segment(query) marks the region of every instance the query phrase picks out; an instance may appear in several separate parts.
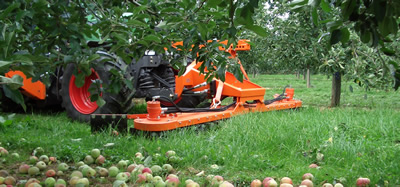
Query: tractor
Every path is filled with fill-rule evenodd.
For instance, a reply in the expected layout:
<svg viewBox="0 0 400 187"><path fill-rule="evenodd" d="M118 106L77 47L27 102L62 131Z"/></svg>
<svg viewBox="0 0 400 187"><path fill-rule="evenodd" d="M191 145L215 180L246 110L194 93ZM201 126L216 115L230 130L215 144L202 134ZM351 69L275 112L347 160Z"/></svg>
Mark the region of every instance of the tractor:
<svg viewBox="0 0 400 187"><path fill-rule="evenodd" d="M7 78L18 74L24 78L24 85L19 89L28 98L42 104L61 104L71 119L90 123L93 131L98 131L109 127L116 128L121 131L127 130L127 120L133 120L135 130L155 132L165 131L188 126L222 120L237 115L253 112L262 112L276 110L300 108L303 102L293 99L294 88L285 88L282 94L276 94L273 99L264 100L266 89L251 82L239 60L237 60L245 79L241 82L230 72L225 72L225 82L217 79L206 81L206 75L199 70L202 63L194 61L187 66L184 74L178 77L178 71L173 68L168 60L157 54L149 53L139 59L127 64L116 56L99 50L98 54L103 57L98 60L103 62L103 66L92 67L90 75L85 77L84 85L78 88L75 83L77 67L73 64L68 64L65 68L60 67L52 79L52 83L48 88L40 81L34 82L19 71L11 71L6 74ZM122 88L116 93L103 92L100 94L106 103L100 107L90 99L92 86L101 79L100 86L112 84L111 69L125 70L124 79L131 81L134 89ZM237 59L237 51L250 50L249 40L239 40L236 46L225 47L220 46L219 49L229 53L231 58ZM134 98L147 98L147 114L129 114ZM199 104L209 101L208 106L199 108ZM232 98L232 103L227 103L227 98ZM220 41L225 46L228 41ZM172 45L183 45L179 42Z"/></svg>

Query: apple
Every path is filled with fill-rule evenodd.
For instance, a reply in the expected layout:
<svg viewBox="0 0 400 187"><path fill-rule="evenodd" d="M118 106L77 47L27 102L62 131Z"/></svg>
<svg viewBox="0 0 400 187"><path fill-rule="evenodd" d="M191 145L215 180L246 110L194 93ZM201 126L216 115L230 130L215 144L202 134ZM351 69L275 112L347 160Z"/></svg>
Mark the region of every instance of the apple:
<svg viewBox="0 0 400 187"><path fill-rule="evenodd" d="M65 180L63 179L58 179L55 184L57 185L58 184L62 184L66 186L67 184Z"/></svg>
<svg viewBox="0 0 400 187"><path fill-rule="evenodd" d="M41 187L43 186L38 183L32 183L27 186L28 187ZM8 185L7 187L9 187Z"/></svg>
<svg viewBox="0 0 400 187"><path fill-rule="evenodd" d="M370 179L366 178L359 177L361 178L358 178L356 182L356 186L361 187L365 187L369 185L370 183Z"/></svg>
<svg viewBox="0 0 400 187"><path fill-rule="evenodd" d="M29 163L32 164L36 164L37 163L39 159L35 156L30 156L29 159Z"/></svg>
<svg viewBox="0 0 400 187"><path fill-rule="evenodd" d="M169 157L177 155L176 154L176 152L172 150L170 150L166 152L166 156Z"/></svg>
<svg viewBox="0 0 400 187"><path fill-rule="evenodd" d="M308 179L312 181L314 178L314 176L310 173L306 173L302 176L302 180Z"/></svg>
<svg viewBox="0 0 400 187"><path fill-rule="evenodd" d="M123 181L118 180L114 181L114 182L112 186L115 187L127 187L127 184Z"/></svg>
<svg viewBox="0 0 400 187"><path fill-rule="evenodd" d="M9 185L15 185L16 183L16 179L15 178L11 176L7 176L4 181L4 184Z"/></svg>
<svg viewBox="0 0 400 187"><path fill-rule="evenodd" d="M125 181L126 182L129 178L129 177L126 173L122 172L121 172L117 174L116 179L117 180Z"/></svg>
<svg viewBox="0 0 400 187"><path fill-rule="evenodd" d="M83 178L83 175L81 171L76 171L78 170L74 171L73 171L70 176L70 178L76 177L79 178Z"/></svg>
<svg viewBox="0 0 400 187"><path fill-rule="evenodd" d="M56 157L49 157L49 160L54 163L57 162L57 161Z"/></svg>
<svg viewBox="0 0 400 187"><path fill-rule="evenodd" d="M100 176L105 177L107 177L109 174L108 170L105 168L100 168L99 171Z"/></svg>
<svg viewBox="0 0 400 187"><path fill-rule="evenodd" d="M280 187L293 187L293 185L291 184L285 183L281 183Z"/></svg>
<svg viewBox="0 0 400 187"><path fill-rule="evenodd" d="M227 181L222 182L219 186L220 187L234 187L234 185Z"/></svg>
<svg viewBox="0 0 400 187"><path fill-rule="evenodd" d="M98 180L101 184L105 184L109 182L108 181L105 177L102 177L98 178L97 182Z"/></svg>
<svg viewBox="0 0 400 187"><path fill-rule="evenodd" d="M131 172L136 168L137 164L131 164L127 167L126 171L128 172Z"/></svg>
<svg viewBox="0 0 400 187"><path fill-rule="evenodd" d="M13 153L12 152L11 157L18 159L20 157L18 153Z"/></svg>
<svg viewBox="0 0 400 187"><path fill-rule="evenodd" d="M139 159L140 160L144 159L144 155L143 157L142 153L138 152L136 153L135 154L135 158Z"/></svg>
<svg viewBox="0 0 400 187"><path fill-rule="evenodd" d="M280 182L281 184L284 183L289 184L293 184L292 180L288 177L283 177Z"/></svg>
<svg viewBox="0 0 400 187"><path fill-rule="evenodd" d="M62 171L57 171L56 175L59 176L63 176L64 174L64 172Z"/></svg>
<svg viewBox="0 0 400 187"><path fill-rule="evenodd" d="M91 152L91 156L95 159L99 157L100 155L100 150L98 149L92 149Z"/></svg>
<svg viewBox="0 0 400 187"><path fill-rule="evenodd" d="M35 148L34 152L34 156L38 155L42 155L44 153L44 149L42 147L38 147L36 148Z"/></svg>
<svg viewBox="0 0 400 187"><path fill-rule="evenodd" d="M112 166L108 169L109 173L109 176L112 177L116 177L119 172L119 169L117 167L113 166Z"/></svg>
<svg viewBox="0 0 400 187"><path fill-rule="evenodd" d="M269 180L266 184L266 185L263 186L265 187L277 187L278 186L277 182L273 179Z"/></svg>
<svg viewBox="0 0 400 187"><path fill-rule="evenodd" d="M48 187L53 187L55 185L56 181L53 177L49 177L47 178L46 178L45 182L45 186Z"/></svg>
<svg viewBox="0 0 400 187"><path fill-rule="evenodd" d="M324 154L320 153L317 153L316 158L317 161L319 162L323 161L324 158Z"/></svg>
<svg viewBox="0 0 400 187"><path fill-rule="evenodd" d="M81 166L77 169L80 171L83 171L84 167L85 168L91 167L85 164Z"/></svg>
<svg viewBox="0 0 400 187"><path fill-rule="evenodd" d="M143 169L142 172L143 173L148 173L152 174L152 170L149 168L147 167Z"/></svg>
<svg viewBox="0 0 400 187"><path fill-rule="evenodd" d="M250 185L252 187L261 187L262 186L262 182L260 180L256 179L252 181Z"/></svg>
<svg viewBox="0 0 400 187"><path fill-rule="evenodd" d="M60 163L57 168L59 171L63 171L63 172L68 170L69 168L68 164L64 163Z"/></svg>
<svg viewBox="0 0 400 187"><path fill-rule="evenodd" d="M86 177L92 177L96 175L96 172L93 168L87 167L83 169L82 172L83 176Z"/></svg>
<svg viewBox="0 0 400 187"><path fill-rule="evenodd" d="M162 167L164 171L165 171L169 173L172 171L173 171L173 167L169 164L164 164Z"/></svg>
<svg viewBox="0 0 400 187"><path fill-rule="evenodd" d="M127 162L124 160L122 160L117 163L117 167L121 170L125 170L127 167Z"/></svg>
<svg viewBox="0 0 400 187"><path fill-rule="evenodd" d="M333 187L333 185L329 183L325 183L321 186L324 187Z"/></svg>
<svg viewBox="0 0 400 187"><path fill-rule="evenodd" d="M179 180L179 177L177 175L173 174L169 174L166 178L166 180L173 178L175 178Z"/></svg>
<svg viewBox="0 0 400 187"><path fill-rule="evenodd" d="M217 175L213 177L211 181L211 185L214 186L220 186L218 185L222 184L223 180L224 180L222 176L219 176Z"/></svg>
<svg viewBox="0 0 400 187"><path fill-rule="evenodd" d="M318 170L319 166L318 165L313 163L314 164L309 165L309 168L317 168Z"/></svg>
<svg viewBox="0 0 400 187"><path fill-rule="evenodd" d="M38 167L34 166L32 168L31 166L28 170L28 174L32 176L38 175L40 173L40 169Z"/></svg>
<svg viewBox="0 0 400 187"><path fill-rule="evenodd" d="M85 187L89 187L90 184L88 179L86 178L82 178L78 180L76 184L78 184L76 185L83 184Z"/></svg>
<svg viewBox="0 0 400 187"><path fill-rule="evenodd" d="M149 169L153 172L151 173L157 174L161 174L162 170L162 168L158 165L154 165Z"/></svg>
<svg viewBox="0 0 400 187"><path fill-rule="evenodd" d="M36 167L37 167L41 170L47 169L46 168L47 166L45 162L41 161L40 161L36 163Z"/></svg>
<svg viewBox="0 0 400 187"><path fill-rule="evenodd" d="M48 177L54 177L56 174L55 170L51 169L47 171L46 171L45 175Z"/></svg>
<svg viewBox="0 0 400 187"><path fill-rule="evenodd" d="M187 185L190 183L195 182L193 180L189 179L188 178L185 182L186 186Z"/></svg>
<svg viewBox="0 0 400 187"><path fill-rule="evenodd" d="M153 185L156 187L165 187L166 185L167 184L163 181L158 181Z"/></svg>
<svg viewBox="0 0 400 187"><path fill-rule="evenodd" d="M178 178L170 178L166 180L166 186L169 187L178 187L180 182Z"/></svg>
<svg viewBox="0 0 400 187"><path fill-rule="evenodd" d="M266 179L265 177L262 183L264 187L265 185L266 187L267 182L272 179L274 179L270 177L266 177Z"/></svg>
<svg viewBox="0 0 400 187"><path fill-rule="evenodd" d="M86 164L82 161L80 161L76 164L76 168L77 166L78 168Z"/></svg>
<svg viewBox="0 0 400 187"><path fill-rule="evenodd" d="M336 187L344 187L341 183L337 183L333 186Z"/></svg>
<svg viewBox="0 0 400 187"><path fill-rule="evenodd" d="M94 160L92 156L88 155L84 158L84 163L88 165L95 163L94 162Z"/></svg>
<svg viewBox="0 0 400 187"><path fill-rule="evenodd" d="M1 147L0 148L0 156L4 155L8 155L9 154L7 150L5 148Z"/></svg>
<svg viewBox="0 0 400 187"><path fill-rule="evenodd" d="M303 180L301 183L301 185L304 185L308 187L313 187L313 182L311 180L307 179Z"/></svg>
<svg viewBox="0 0 400 187"><path fill-rule="evenodd" d="M136 183L140 183L138 184L142 183L145 183L146 181L146 176L143 174L138 174L137 177Z"/></svg>
<svg viewBox="0 0 400 187"><path fill-rule="evenodd" d="M19 168L18 170L20 174L27 174L30 167L30 166L26 164L22 164Z"/></svg>
<svg viewBox="0 0 400 187"><path fill-rule="evenodd" d="M162 177L158 176L154 176L151 182L154 184L155 184L159 181L163 181Z"/></svg>
<svg viewBox="0 0 400 187"><path fill-rule="evenodd" d="M192 183L186 184L186 187L200 187L200 185L199 184L195 182L190 182Z"/></svg>
<svg viewBox="0 0 400 187"><path fill-rule="evenodd" d="M42 162L48 163L49 161L49 159L47 155L42 155L39 157L39 161L44 161Z"/></svg>
<svg viewBox="0 0 400 187"><path fill-rule="evenodd" d="M0 176L5 177L9 176L9 173L5 170L0 170Z"/></svg>
<svg viewBox="0 0 400 187"><path fill-rule="evenodd" d="M25 186L29 186L31 184L37 183L38 184L41 182L35 178L32 178L28 179L28 180L25 184Z"/></svg>
<svg viewBox="0 0 400 187"><path fill-rule="evenodd" d="M0 184L3 184L5 179L5 178L0 176Z"/></svg>
<svg viewBox="0 0 400 187"><path fill-rule="evenodd" d="M75 175L73 178L72 176L70 180L69 181L69 185L71 186L75 186L80 178L76 177Z"/></svg>
<svg viewBox="0 0 400 187"><path fill-rule="evenodd" d="M113 130L112 133L113 136L118 136L119 134L119 132L115 130Z"/></svg>
<svg viewBox="0 0 400 187"><path fill-rule="evenodd" d="M99 155L96 159L96 163L99 165L103 165L105 161L105 157L101 155Z"/></svg>

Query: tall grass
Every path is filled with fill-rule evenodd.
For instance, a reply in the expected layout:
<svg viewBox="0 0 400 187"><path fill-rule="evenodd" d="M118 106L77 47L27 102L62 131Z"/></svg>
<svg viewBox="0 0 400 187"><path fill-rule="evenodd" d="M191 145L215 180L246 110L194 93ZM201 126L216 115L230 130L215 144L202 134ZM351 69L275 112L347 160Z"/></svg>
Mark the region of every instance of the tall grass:
<svg viewBox="0 0 400 187"><path fill-rule="evenodd" d="M132 135L112 136L108 131L92 134L88 125L70 121L64 113L36 114L18 115L22 119L11 126L0 130L0 146L6 147L10 152L17 152L22 155L20 159L6 161L0 164L0 168L25 161L34 148L41 146L45 149L46 154L58 157L62 161L73 162L80 161L94 148L100 148L107 159L106 167L123 159L133 159L136 152L142 152L145 157L152 156L150 165L170 163L175 167L182 178L194 178L200 181L204 179L194 176L193 169L199 171L204 170L206 174L218 174L237 185L246 186L255 178L262 179L268 176L279 178L289 175L298 185L303 174L309 172L313 174L317 185L325 181L332 182L339 180L344 181L346 186L354 186L358 177L369 177L373 184L382 184L386 180L391 184L400 184L400 119L398 107L399 93L375 91L364 92L361 88L354 87L354 93L344 90L343 97L350 104L337 108L328 108L329 98L329 80L321 76L317 76L313 79L314 87L309 89L305 88L303 80L297 80L291 75L263 75L253 81L270 89L267 94L280 93L287 82L295 88L295 97L303 100L304 108L297 110L280 111L263 113L252 113L236 117L220 122L176 130L154 135L139 132ZM163 156L158 158L153 155L157 153L164 155L167 150L174 150L182 160L172 162ZM307 166L313 163L319 164L320 169L311 169ZM316 160L317 152L324 155L324 160ZM217 170L210 168L214 163L221 167ZM104 147L108 143L115 143L110 147ZM359 98L365 94L369 96Z"/></svg>

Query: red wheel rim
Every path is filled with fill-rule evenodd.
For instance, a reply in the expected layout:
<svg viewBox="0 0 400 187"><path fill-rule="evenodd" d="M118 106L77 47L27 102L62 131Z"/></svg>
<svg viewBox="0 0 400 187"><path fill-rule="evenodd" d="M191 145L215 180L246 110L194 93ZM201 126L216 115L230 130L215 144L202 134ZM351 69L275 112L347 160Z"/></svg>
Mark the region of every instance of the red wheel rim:
<svg viewBox="0 0 400 187"><path fill-rule="evenodd" d="M75 86L75 81L76 79L74 75L72 75L70 80L69 87L69 93L71 102L77 111L83 114L90 114L94 112L98 107L97 103L95 102L91 102L90 99L90 93L88 90L93 80L99 79L99 75L93 70L95 69L91 69L92 72L90 76L85 77L85 82L83 86L79 88Z"/></svg>

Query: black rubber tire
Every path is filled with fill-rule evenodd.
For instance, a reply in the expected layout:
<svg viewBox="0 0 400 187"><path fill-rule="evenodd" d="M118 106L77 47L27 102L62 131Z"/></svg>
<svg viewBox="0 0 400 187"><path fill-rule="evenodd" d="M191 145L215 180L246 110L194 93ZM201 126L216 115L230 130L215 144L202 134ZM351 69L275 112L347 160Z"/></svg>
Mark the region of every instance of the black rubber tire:
<svg viewBox="0 0 400 187"><path fill-rule="evenodd" d="M73 105L70 98L69 89L70 80L76 67L76 64L68 64L63 73L61 89L60 94L62 98L62 105L65 109L67 114L71 119L83 122L90 122L90 114L119 114L124 113L125 106L121 106L124 104L126 105L125 101L128 100L123 92L127 89L121 89L120 94L114 94L106 92L102 92L102 97L107 103L101 107L98 107L93 113L89 114L84 114L78 111ZM109 85L111 81L110 78L111 77L110 72L111 68L116 67L107 62L102 66L100 65L94 68L95 71L98 75L101 80L103 85Z"/></svg>

